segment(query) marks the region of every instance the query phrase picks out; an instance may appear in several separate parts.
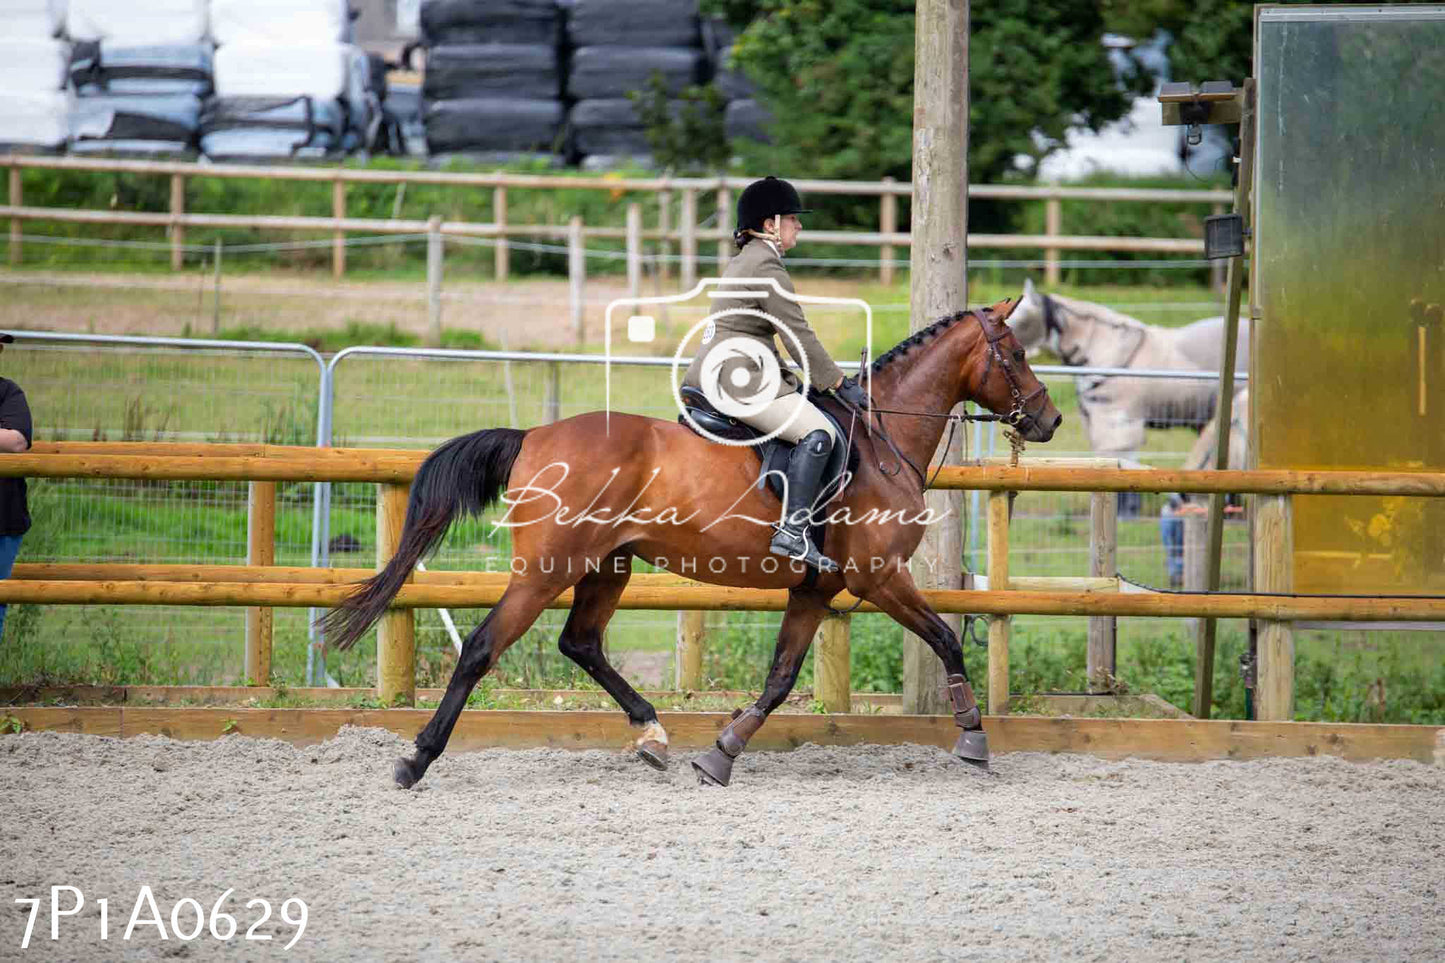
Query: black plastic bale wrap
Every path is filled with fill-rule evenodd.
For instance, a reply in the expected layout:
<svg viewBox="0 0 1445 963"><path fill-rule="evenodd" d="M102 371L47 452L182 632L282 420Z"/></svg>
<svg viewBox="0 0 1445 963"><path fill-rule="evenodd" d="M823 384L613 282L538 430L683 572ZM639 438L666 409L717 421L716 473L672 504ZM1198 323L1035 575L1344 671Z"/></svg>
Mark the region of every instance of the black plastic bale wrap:
<svg viewBox="0 0 1445 963"><path fill-rule="evenodd" d="M701 44L697 0L574 0L567 21L568 42L573 46L616 45L665 47L696 47Z"/></svg>
<svg viewBox="0 0 1445 963"><path fill-rule="evenodd" d="M426 47L489 42L502 43L555 45L561 41L561 12L555 0L424 0L420 10L421 44Z"/></svg>
<svg viewBox="0 0 1445 963"><path fill-rule="evenodd" d="M549 45L488 43L438 46L429 50L423 84L423 97L429 101L477 98L549 99L560 97L562 84L556 48Z"/></svg>
<svg viewBox="0 0 1445 963"><path fill-rule="evenodd" d="M649 154L652 149L647 140L644 126L632 100L619 98L580 100L573 108L568 119L569 142L573 155L624 155L639 156ZM677 101L669 101L669 111L675 116L680 113L684 103Z"/></svg>
<svg viewBox="0 0 1445 963"><path fill-rule="evenodd" d="M729 138L744 138L767 143L771 140L768 131L774 120L771 114L756 100L744 99L730 102L726 108L724 119L725 135Z"/></svg>
<svg viewBox="0 0 1445 963"><path fill-rule="evenodd" d="M168 141L189 144L195 142L199 129L202 100L193 94L160 94L148 95L98 94L81 98L76 101L72 119L77 141L102 140Z"/></svg>
<svg viewBox="0 0 1445 963"><path fill-rule="evenodd" d="M76 44L72 50L69 73L72 84L81 96L100 93L145 95L154 94L190 94L202 97L208 96L213 90L213 50L210 44L189 44L142 46L118 46L105 41L90 41Z"/></svg>
<svg viewBox="0 0 1445 963"><path fill-rule="evenodd" d="M564 110L557 100L531 100L507 98L468 98L433 102L425 107L425 125L428 148L433 153L468 151L554 151L559 146Z"/></svg>
<svg viewBox="0 0 1445 963"><path fill-rule="evenodd" d="M714 84L727 101L750 99L756 94L756 87L734 63L730 49L723 52L716 62L716 67L713 79Z"/></svg>
<svg viewBox="0 0 1445 963"><path fill-rule="evenodd" d="M577 100L621 98L633 91L650 89L649 83L655 73L661 75L668 93L674 96L687 86L703 80L705 59L701 49L670 47L592 46L573 51L567 83L567 95Z"/></svg>

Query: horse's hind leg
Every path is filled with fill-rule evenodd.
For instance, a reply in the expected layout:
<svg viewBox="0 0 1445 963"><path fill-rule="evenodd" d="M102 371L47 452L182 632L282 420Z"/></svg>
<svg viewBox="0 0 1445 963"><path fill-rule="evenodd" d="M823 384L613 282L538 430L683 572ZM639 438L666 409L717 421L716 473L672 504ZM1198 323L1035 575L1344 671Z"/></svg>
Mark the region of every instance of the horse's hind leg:
<svg viewBox="0 0 1445 963"><path fill-rule="evenodd" d="M604 629L613 615L630 576L630 557L619 553L604 560L600 571L588 574L575 587L572 608L559 640L559 650L575 662L616 700L627 715L631 725L643 729L635 744L638 756L658 770L665 770L668 763L668 736L658 720L655 708L635 690L607 660L602 644Z"/></svg>
<svg viewBox="0 0 1445 963"><path fill-rule="evenodd" d="M747 742L761 727L769 714L781 704L794 687L805 656L817 630L827 612L828 597L794 590L791 594L779 634L772 665L761 696L755 705L736 715L717 739L715 747L692 762L700 784L725 786L729 784L733 763L745 747Z"/></svg>
<svg viewBox="0 0 1445 963"><path fill-rule="evenodd" d="M515 577L497 604L486 617L467 637L445 693L436 712L414 741L418 751L413 757L398 759L394 772L396 782L403 788L409 788L422 778L429 766L444 750L472 688L497 662L505 650L530 627L543 610L563 589L557 585L518 581Z"/></svg>

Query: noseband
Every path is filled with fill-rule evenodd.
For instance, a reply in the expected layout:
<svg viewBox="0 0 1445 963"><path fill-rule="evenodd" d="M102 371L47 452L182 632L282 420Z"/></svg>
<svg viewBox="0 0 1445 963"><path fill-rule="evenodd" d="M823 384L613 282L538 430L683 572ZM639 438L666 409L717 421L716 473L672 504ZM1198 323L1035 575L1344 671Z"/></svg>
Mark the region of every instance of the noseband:
<svg viewBox="0 0 1445 963"><path fill-rule="evenodd" d="M986 309L973 313L980 325L987 344L985 369L980 384L987 382L993 363L997 360L1008 382L1013 404L1008 414L1002 417L1003 422L1016 428L1026 420L1034 420L1043 404L1042 398L1047 389L1041 382L1033 392L1024 394L1017 374L1009 362L1003 350L997 344L1010 334L1010 330L1006 324L1001 322L992 336L983 317L990 312ZM1035 411L1028 411L1028 406L1036 397L1041 399Z"/></svg>

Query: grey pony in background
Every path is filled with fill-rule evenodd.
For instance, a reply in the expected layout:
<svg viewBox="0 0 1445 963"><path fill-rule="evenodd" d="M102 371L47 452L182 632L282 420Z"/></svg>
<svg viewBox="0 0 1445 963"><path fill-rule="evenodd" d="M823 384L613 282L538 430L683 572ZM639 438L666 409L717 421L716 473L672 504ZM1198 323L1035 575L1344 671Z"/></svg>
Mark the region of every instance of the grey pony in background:
<svg viewBox="0 0 1445 963"><path fill-rule="evenodd" d="M1100 304L1036 291L1031 281L1026 281L1023 300L1007 321L1022 345L1031 352L1047 347L1069 366L1218 372L1222 350L1223 317L1207 318L1176 329L1149 325ZM1144 445L1146 428L1190 427L1198 431L1212 424L1218 387L1214 382L1090 375L1076 377L1078 401L1092 450L1099 455L1132 459ZM1249 322L1241 318L1236 371L1249 369ZM1209 466L1193 464L1199 457L1192 453L1187 467L1212 467L1213 451L1208 451ZM1237 422L1246 399L1236 395L1234 408Z"/></svg>

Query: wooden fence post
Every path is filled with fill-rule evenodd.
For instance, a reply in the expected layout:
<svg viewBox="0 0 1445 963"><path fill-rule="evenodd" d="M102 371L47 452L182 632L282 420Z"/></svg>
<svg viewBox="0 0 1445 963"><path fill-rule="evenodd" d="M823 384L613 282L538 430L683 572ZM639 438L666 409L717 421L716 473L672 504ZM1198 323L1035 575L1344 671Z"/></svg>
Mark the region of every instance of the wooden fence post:
<svg viewBox="0 0 1445 963"><path fill-rule="evenodd" d="M415 704L415 634L414 609L389 608L377 622L377 698L386 706ZM399 547L410 489L408 484L380 484L377 507L377 570L381 570L391 559ZM409 575L407 581L412 581L415 575Z"/></svg>
<svg viewBox="0 0 1445 963"><path fill-rule="evenodd" d="M1114 492L1096 492L1091 494L1090 509L1091 535L1090 576L1113 578L1117 573L1117 500ZM1113 690L1116 671L1117 618L1109 616L1093 616L1088 619L1087 674L1090 692L1104 692Z"/></svg>
<svg viewBox="0 0 1445 963"><path fill-rule="evenodd" d="M880 197L880 232L888 236L897 231L897 195L891 192L885 192ZM885 285L892 285L894 277L894 248L892 244L886 243L880 247L880 282ZM896 183L895 177L885 176L882 180L885 185L890 186Z"/></svg>
<svg viewBox="0 0 1445 963"><path fill-rule="evenodd" d="M184 259L185 229L176 219L185 214L185 175L173 174L171 178L170 203L170 212L173 219L171 226L171 266L173 271L182 270Z"/></svg>
<svg viewBox="0 0 1445 963"><path fill-rule="evenodd" d="M1061 199L1057 196L1049 196L1046 201L1046 213L1045 234L1051 238L1059 236L1061 232ZM1050 287L1057 286L1062 278L1059 264L1060 250L1054 246L1045 250L1045 284ZM1056 188L1057 184L1051 184L1050 188Z"/></svg>
<svg viewBox="0 0 1445 963"><path fill-rule="evenodd" d="M276 508L277 483L273 481L253 481L248 483L248 542L247 565L258 566L272 566L275 560ZM273 643L273 608L251 606L246 609L245 622L245 650L244 667L245 685L266 686L270 684Z"/></svg>
<svg viewBox="0 0 1445 963"><path fill-rule="evenodd" d="M584 342L585 322L585 278L586 268L583 232L583 221L581 215L575 215L570 219L568 237L569 279L571 311L574 343L580 345Z"/></svg>
<svg viewBox="0 0 1445 963"><path fill-rule="evenodd" d="M691 290L697 279L697 191L692 188L685 188L682 193L682 207L680 217L681 243L681 287L685 290Z"/></svg>
<svg viewBox="0 0 1445 963"><path fill-rule="evenodd" d="M680 691L701 689L702 685L702 659L707 631L706 624L706 612L699 610L679 610L677 621L677 634L675 652L675 688Z"/></svg>
<svg viewBox="0 0 1445 963"><path fill-rule="evenodd" d="M667 280L670 275L670 266L669 261L672 251L671 242L668 237L671 230L671 213L672 191L664 189L658 192L658 222L661 238L658 245L659 258L657 264L657 275L660 280Z"/></svg>
<svg viewBox="0 0 1445 963"><path fill-rule="evenodd" d="M344 277L346 266L346 232L339 226L339 222L346 218L346 200L347 186L345 181L338 178L332 183L332 199L333 217L338 221L338 226L333 234L333 276L337 279Z"/></svg>
<svg viewBox="0 0 1445 963"><path fill-rule="evenodd" d="M817 635L814 660L814 698L822 703L829 713L851 713L851 672L850 667L851 645L851 617L847 615L830 615L824 618Z"/></svg>
<svg viewBox="0 0 1445 963"><path fill-rule="evenodd" d="M991 491L988 500L988 586L990 591L1001 591L1010 589L1008 549L1009 511L1009 493L1005 491ZM1007 714L1009 694L1009 648L1011 625L1009 616L998 615L993 617L989 624L988 713L996 715Z"/></svg>
<svg viewBox="0 0 1445 963"><path fill-rule="evenodd" d="M628 204L626 215L626 261L629 297L635 299L640 297L641 290L642 268L641 232L642 226L641 207L638 202Z"/></svg>
<svg viewBox="0 0 1445 963"><path fill-rule="evenodd" d="M726 233L728 226L732 223L733 215L730 189L725 184L720 182L717 193L716 222L716 227ZM715 276L720 276L726 267L734 247L730 237L724 237L718 241L717 250L718 261Z"/></svg>
<svg viewBox="0 0 1445 963"><path fill-rule="evenodd" d="M10 221L9 248L9 264L16 267L21 263L22 255L22 221L13 217ZM12 164L9 168L8 182L9 200L9 205L13 207L23 206L23 199L22 172L19 166Z"/></svg>
<svg viewBox="0 0 1445 963"><path fill-rule="evenodd" d="M508 222L508 209L507 188L503 186L496 186L493 193L493 205L494 221L497 225L498 233L494 250L494 268L495 280L506 281L509 274L509 247L506 230Z"/></svg>
<svg viewBox="0 0 1445 963"><path fill-rule="evenodd" d="M1292 495L1257 495L1255 499L1254 537L1256 546L1253 591L1260 593L1288 593L1293 591ZM1290 721L1294 715L1294 646L1291 622L1262 619L1258 623L1258 678L1256 691L1257 719L1261 721Z"/></svg>
<svg viewBox="0 0 1445 963"><path fill-rule="evenodd" d="M433 215L428 220L427 259L428 335L428 344L433 347L439 347L441 343L442 327L442 290L444 263L444 243L441 231L442 221L441 216Z"/></svg>

